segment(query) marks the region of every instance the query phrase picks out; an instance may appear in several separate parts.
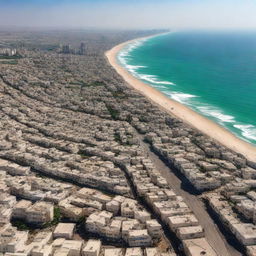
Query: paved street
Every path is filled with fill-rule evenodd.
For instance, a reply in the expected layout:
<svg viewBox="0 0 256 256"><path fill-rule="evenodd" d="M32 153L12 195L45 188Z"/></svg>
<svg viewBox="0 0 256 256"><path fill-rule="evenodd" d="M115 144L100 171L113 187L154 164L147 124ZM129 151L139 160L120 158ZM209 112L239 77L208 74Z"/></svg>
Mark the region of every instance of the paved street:
<svg viewBox="0 0 256 256"><path fill-rule="evenodd" d="M242 256L242 254L229 244L206 210L203 202L196 196L188 192L182 188L182 181L173 173L157 155L150 151L149 145L141 141L142 146L143 145L145 149L148 153L151 160L153 162L160 172L166 179L172 188L177 194L182 196L188 205L194 213L198 219L201 225L205 231L205 235L208 241L213 248L219 256Z"/></svg>

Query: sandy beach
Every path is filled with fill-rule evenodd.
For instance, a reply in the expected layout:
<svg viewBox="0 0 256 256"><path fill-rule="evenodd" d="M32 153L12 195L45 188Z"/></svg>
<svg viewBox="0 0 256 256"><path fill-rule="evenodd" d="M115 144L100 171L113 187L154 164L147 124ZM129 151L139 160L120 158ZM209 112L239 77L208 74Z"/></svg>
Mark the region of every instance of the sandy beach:
<svg viewBox="0 0 256 256"><path fill-rule="evenodd" d="M138 91L152 101L158 105L165 111L173 115L182 120L186 123L199 130L203 133L209 136L230 149L243 155L250 161L256 162L256 147L240 139L224 128L222 127L185 106L167 97L162 93L145 83L144 83L133 76L124 68L118 63L116 57L119 51L128 44L139 39L134 39L118 45L109 50L105 54L109 62L114 68L123 78L129 85Z"/></svg>

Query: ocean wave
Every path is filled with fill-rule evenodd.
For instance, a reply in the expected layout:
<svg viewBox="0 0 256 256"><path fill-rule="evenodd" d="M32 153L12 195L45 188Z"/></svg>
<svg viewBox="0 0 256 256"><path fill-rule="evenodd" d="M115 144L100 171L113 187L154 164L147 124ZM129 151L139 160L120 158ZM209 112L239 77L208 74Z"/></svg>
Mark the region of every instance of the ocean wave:
<svg viewBox="0 0 256 256"><path fill-rule="evenodd" d="M152 83L150 84L163 85L175 85L174 83L167 81L163 81L159 79L156 75L155 75L139 74L136 75L138 75L138 79L139 78L146 81Z"/></svg>
<svg viewBox="0 0 256 256"><path fill-rule="evenodd" d="M169 97L183 104L188 106L205 116L206 116L220 124L228 129L237 136L244 140L249 142L256 141L256 126L251 124L242 124L237 121L234 116L224 113L224 111L214 106L209 105L203 103L198 100L199 97L195 95L185 93L177 92L173 92L162 90L161 91ZM234 130L235 127L239 132Z"/></svg>
<svg viewBox="0 0 256 256"><path fill-rule="evenodd" d="M256 141L256 126L248 124L237 124L239 125L234 125L234 127L240 130L243 136L251 140L252 140Z"/></svg>
<svg viewBox="0 0 256 256"><path fill-rule="evenodd" d="M181 104L191 105L191 100L195 98L197 98L197 96L195 95L185 93L177 92L163 91L164 94L178 102L183 103Z"/></svg>
<svg viewBox="0 0 256 256"><path fill-rule="evenodd" d="M235 117L231 115L225 114L224 115L223 111L217 108L212 106L207 105L205 106L196 106L197 109L202 113L206 115L214 118L220 121L220 122L231 123L235 123Z"/></svg>
<svg viewBox="0 0 256 256"><path fill-rule="evenodd" d="M143 45L148 39L146 38L147 39L142 39L136 40L131 43L130 43L126 46L119 52L118 57L124 58L129 57L131 52L137 48Z"/></svg>
<svg viewBox="0 0 256 256"><path fill-rule="evenodd" d="M119 52L117 57L118 57L119 62L128 69L128 71L134 72L136 69L144 67L144 66L129 65L128 62L130 59L130 53L137 48L143 45L143 43L148 39L140 39L142 40L137 40L132 43L129 44L125 47Z"/></svg>
<svg viewBox="0 0 256 256"><path fill-rule="evenodd" d="M127 65L125 66L128 71L138 76L138 73L136 71L139 69L146 68L146 66L138 65Z"/></svg>
<svg viewBox="0 0 256 256"><path fill-rule="evenodd" d="M156 75L146 74L145 68L148 66L134 65L129 64L133 61L132 51L141 46L149 39L145 39L141 40L137 40L129 44L120 51L118 55L118 59L121 65L125 67L132 75L141 80L152 85L155 88L163 93L168 97L189 107L200 114L207 117L212 120L221 125L229 130L237 136L244 140L252 143L256 143L256 125L242 123L241 120L236 120L235 116L231 115L224 110L218 107L203 101L202 97L174 90L178 90L178 86L172 87L169 85L176 85L169 81L165 81ZM170 89L175 89L171 91Z"/></svg>
<svg viewBox="0 0 256 256"><path fill-rule="evenodd" d="M136 65L132 65L128 64L129 60L131 60L131 52L137 48L143 45L149 38L144 38L146 39L140 39L133 42L129 44L120 51L118 55L118 59L122 66L123 66L131 73L136 77L139 79L143 80L150 83L150 84L157 85L175 85L175 84L169 81L164 81L154 75L143 74L136 72L137 70L142 68L146 68L146 66Z"/></svg>
<svg viewBox="0 0 256 256"><path fill-rule="evenodd" d="M237 121L234 116L226 114L226 112L224 115L223 111L212 106L197 106L194 108L197 108L202 114L210 117L215 119L219 124L221 124L239 137L249 142L256 141L256 126L255 126L251 124L242 124ZM234 131L232 127L233 127L239 130L240 134L236 131Z"/></svg>

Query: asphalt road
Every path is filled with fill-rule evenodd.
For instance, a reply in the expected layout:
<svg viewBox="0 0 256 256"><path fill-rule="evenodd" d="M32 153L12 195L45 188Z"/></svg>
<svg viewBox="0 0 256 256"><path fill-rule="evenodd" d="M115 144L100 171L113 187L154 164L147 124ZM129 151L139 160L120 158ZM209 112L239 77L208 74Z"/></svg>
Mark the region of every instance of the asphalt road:
<svg viewBox="0 0 256 256"><path fill-rule="evenodd" d="M202 200L197 196L190 193L186 190L184 190L184 185L182 184L182 180L178 178L166 164L154 153L150 150L149 145L142 141L142 137L140 134L139 136L141 139L141 143L144 148L148 154L151 160L160 172L166 179L170 186L176 193L178 195L183 196L184 200L194 213L198 220L199 220L200 224L204 229L206 238L209 243L216 252L218 256L242 256L242 254L229 244L224 236L220 231L218 227L208 213Z"/></svg>

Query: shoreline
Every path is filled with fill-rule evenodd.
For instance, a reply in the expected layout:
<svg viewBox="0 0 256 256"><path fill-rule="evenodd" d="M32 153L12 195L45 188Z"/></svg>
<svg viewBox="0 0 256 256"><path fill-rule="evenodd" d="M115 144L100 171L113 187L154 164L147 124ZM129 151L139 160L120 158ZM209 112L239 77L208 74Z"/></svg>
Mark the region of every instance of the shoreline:
<svg viewBox="0 0 256 256"><path fill-rule="evenodd" d="M234 151L243 155L250 161L255 162L256 160L256 147L245 141L237 137L232 133L223 127L216 123L199 114L198 113L182 104L171 99L166 96L161 92L152 87L136 78L131 74L123 67L118 63L117 58L117 54L127 45L135 41L153 37L158 36L157 34L152 36L144 37L131 40L128 41L115 46L111 49L105 53L109 63L116 71L128 84L130 86L138 91L143 95L147 97L150 101L156 104L164 111L180 119L184 122L189 125L212 138L222 145Z"/></svg>

